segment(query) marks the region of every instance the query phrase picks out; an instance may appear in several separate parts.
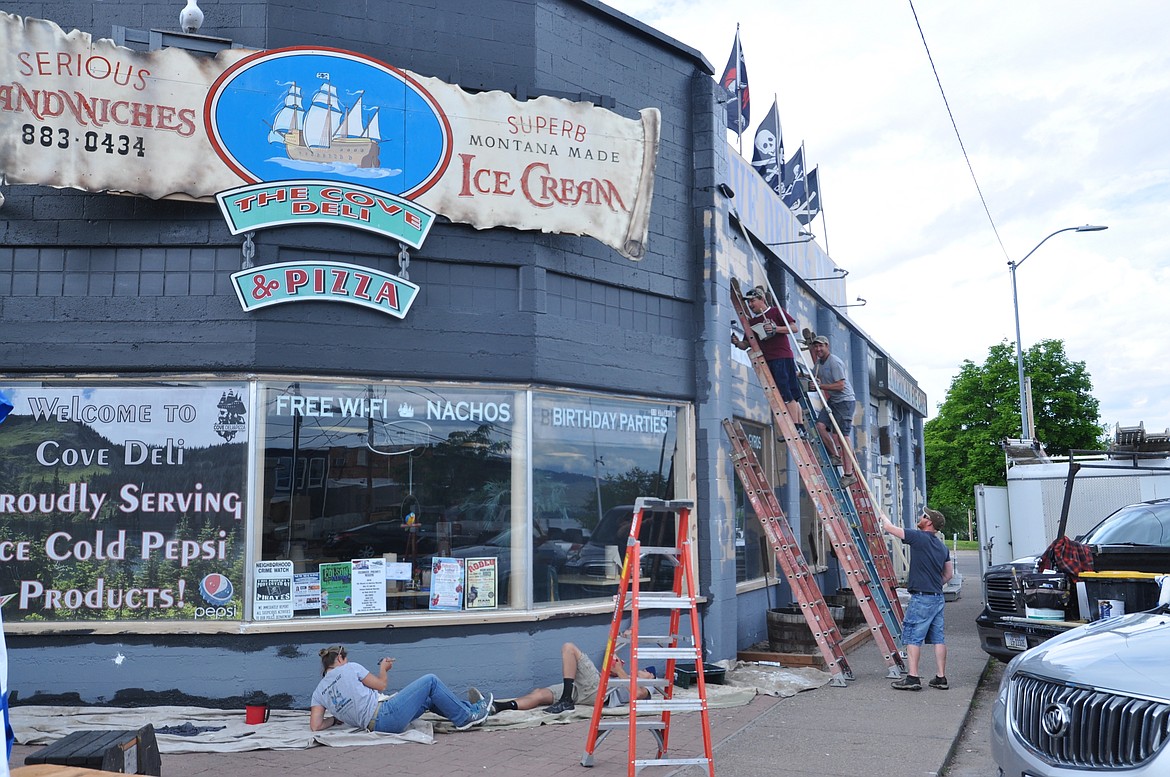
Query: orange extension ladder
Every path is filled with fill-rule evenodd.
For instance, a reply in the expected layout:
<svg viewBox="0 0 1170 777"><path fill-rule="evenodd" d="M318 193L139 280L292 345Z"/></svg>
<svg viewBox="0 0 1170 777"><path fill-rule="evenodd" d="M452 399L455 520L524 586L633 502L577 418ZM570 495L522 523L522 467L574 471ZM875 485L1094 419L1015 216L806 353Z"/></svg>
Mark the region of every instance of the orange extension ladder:
<svg viewBox="0 0 1170 777"><path fill-rule="evenodd" d="M800 478L828 535L837 559L861 608L876 644L882 652L890 677L900 677L906 668L897 643L901 636L902 613L891 576L880 573L878 564L892 571L888 550L880 536L875 537L864 525L860 515L830 462L823 443L813 430L807 439L800 436L774 381L761 349L760 342L749 323L753 315L748 308L736 279L731 279L731 300L749 342L749 358L765 392L777 429L796 463ZM811 425L812 407L807 395L801 395L802 407ZM868 488L860 477L853 488L868 497ZM872 498L868 499L869 515L872 519ZM798 346L793 338L795 354Z"/></svg>
<svg viewBox="0 0 1170 777"><path fill-rule="evenodd" d="M778 562L790 586L832 677L830 686L843 687L853 676L842 646L842 638L782 509L764 474L740 424L725 418L723 425L733 448L733 464Z"/></svg>

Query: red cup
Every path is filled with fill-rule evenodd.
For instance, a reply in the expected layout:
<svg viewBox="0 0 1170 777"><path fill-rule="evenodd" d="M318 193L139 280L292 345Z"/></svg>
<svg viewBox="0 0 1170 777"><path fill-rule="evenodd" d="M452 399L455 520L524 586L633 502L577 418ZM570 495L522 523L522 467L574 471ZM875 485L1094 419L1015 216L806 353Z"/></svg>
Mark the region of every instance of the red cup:
<svg viewBox="0 0 1170 777"><path fill-rule="evenodd" d="M266 705L246 705L245 710L245 723L249 725L255 725L268 722L269 716L269 707Z"/></svg>

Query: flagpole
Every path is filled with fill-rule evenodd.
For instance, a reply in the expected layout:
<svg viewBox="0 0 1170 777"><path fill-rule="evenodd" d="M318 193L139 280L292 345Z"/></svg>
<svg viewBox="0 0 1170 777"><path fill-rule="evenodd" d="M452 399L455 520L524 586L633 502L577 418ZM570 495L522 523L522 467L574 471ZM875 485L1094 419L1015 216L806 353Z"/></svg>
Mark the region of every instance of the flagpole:
<svg viewBox="0 0 1170 777"><path fill-rule="evenodd" d="M778 174L782 179L783 167L783 161L784 161L782 129L780 123L778 104L778 94L774 92L774 106L776 110L777 149L776 150L778 165Z"/></svg>
<svg viewBox="0 0 1170 777"><path fill-rule="evenodd" d="M825 210L823 202L823 196L819 189L819 174L818 177L818 193L817 195L820 206L820 214L822 222L822 227L824 234L825 251L826 255L831 256L829 249L829 240L827 228L827 221L825 215Z"/></svg>

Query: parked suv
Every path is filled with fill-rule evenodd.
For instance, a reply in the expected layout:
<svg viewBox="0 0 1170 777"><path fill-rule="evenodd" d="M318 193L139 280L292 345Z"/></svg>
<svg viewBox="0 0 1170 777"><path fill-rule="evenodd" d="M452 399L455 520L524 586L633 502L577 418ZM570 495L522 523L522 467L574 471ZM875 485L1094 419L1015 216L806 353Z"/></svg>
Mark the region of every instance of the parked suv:
<svg viewBox="0 0 1170 777"><path fill-rule="evenodd" d="M584 544L578 549L570 552L563 571L563 580L576 581L568 583L584 587L581 596L593 596L611 594L616 592L627 547L634 510L634 505L623 505L608 510ZM638 536L643 546L672 547L676 545L675 513L671 511L646 511ZM642 557L641 587L647 590L668 590L672 587L677 561L672 557L655 554Z"/></svg>
<svg viewBox="0 0 1170 777"><path fill-rule="evenodd" d="M1091 548L1094 572L1123 571L1154 573L1170 573L1170 499L1160 499L1130 505L1117 510L1077 540ZM1023 650L1033 647L1071 628L1063 623L1027 618L1023 583L1037 571L1038 557L1027 557L989 568L983 578L985 608L976 621L983 651L1006 662ZM1063 621L1090 620L1090 613L1079 612L1076 593L1070 590ZM1144 607L1152 606L1156 600L1156 590L1151 582ZM1135 609L1133 602L1128 609Z"/></svg>
<svg viewBox="0 0 1170 777"><path fill-rule="evenodd" d="M1063 777L1088 773L1103 775L1117 773L1132 777L1161 777L1170 773L1170 674L1166 670L1166 659L1170 652L1170 616L1165 605L1150 611L1105 619L1071 630L1012 660L1005 670L993 711L992 752L1000 774Z"/></svg>

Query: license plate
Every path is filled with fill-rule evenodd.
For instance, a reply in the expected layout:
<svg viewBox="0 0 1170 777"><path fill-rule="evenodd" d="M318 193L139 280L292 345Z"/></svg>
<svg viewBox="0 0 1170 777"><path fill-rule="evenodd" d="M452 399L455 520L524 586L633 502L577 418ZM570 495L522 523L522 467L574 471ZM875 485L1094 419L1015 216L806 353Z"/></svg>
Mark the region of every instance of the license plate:
<svg viewBox="0 0 1170 777"><path fill-rule="evenodd" d="M1008 649L1017 650L1026 650L1028 647L1025 635L1010 632L1006 632L1004 636L1005 645Z"/></svg>

